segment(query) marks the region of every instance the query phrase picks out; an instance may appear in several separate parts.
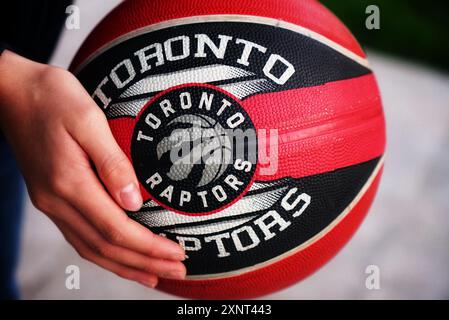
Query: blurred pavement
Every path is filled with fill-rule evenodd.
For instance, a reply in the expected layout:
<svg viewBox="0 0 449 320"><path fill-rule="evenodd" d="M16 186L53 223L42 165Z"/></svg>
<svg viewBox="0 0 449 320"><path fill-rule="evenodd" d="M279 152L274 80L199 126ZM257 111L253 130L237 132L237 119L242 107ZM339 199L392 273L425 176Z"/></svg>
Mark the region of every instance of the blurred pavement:
<svg viewBox="0 0 449 320"><path fill-rule="evenodd" d="M384 174L376 200L361 228L347 246L329 263L309 278L294 286L266 297L272 299L407 299L449 298L449 74L442 74L430 69L372 52L367 52L381 89L387 121L388 143ZM19 277L24 298L31 299L165 299L174 297L124 280L81 259L65 241L55 226L28 201L24 229ZM77 1L81 9L81 30L65 30L52 63L66 68L80 44L94 26L119 0L89 1ZM67 290L65 286L65 267L72 264L79 265L81 272L81 290ZM381 274L380 290L369 290L365 288L365 268L372 264L379 266Z"/></svg>

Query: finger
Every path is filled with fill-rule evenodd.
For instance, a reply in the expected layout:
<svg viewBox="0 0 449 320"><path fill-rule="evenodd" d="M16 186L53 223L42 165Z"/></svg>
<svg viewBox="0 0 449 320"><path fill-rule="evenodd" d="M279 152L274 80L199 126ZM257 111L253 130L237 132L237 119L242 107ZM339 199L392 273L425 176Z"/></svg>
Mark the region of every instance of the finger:
<svg viewBox="0 0 449 320"><path fill-rule="evenodd" d="M148 273L122 265L102 257L96 254L84 242L84 241L68 228L62 224L56 222L63 233L66 239L75 249L81 257L96 264L101 267L114 273L123 278L138 282L150 288L155 288L158 282L158 278L153 274Z"/></svg>
<svg viewBox="0 0 449 320"><path fill-rule="evenodd" d="M150 273L165 278L176 279L180 280L185 278L186 272L185 266L180 262L154 258L143 255L122 247L113 245L107 242L97 230L95 230L83 216L68 204L62 203L59 206L59 212L65 213L61 216L52 218L59 226L63 226L65 230L69 229L73 233L77 235L93 252L102 257L123 265Z"/></svg>
<svg viewBox="0 0 449 320"><path fill-rule="evenodd" d="M83 175L78 177L72 182L75 186L65 195L67 202L73 205L103 236L109 243L130 249L152 257L179 261L185 259L185 255L184 251L179 244L160 236L153 234L150 230L131 219L125 213L110 197L102 186L93 172L85 171Z"/></svg>
<svg viewBox="0 0 449 320"><path fill-rule="evenodd" d="M84 96L81 101L76 102L85 104L80 121L76 124L68 124L68 130L72 137L77 141L93 162L100 178L110 193L119 205L126 210L136 211L142 207L142 199L138 185L138 181L131 163L114 138L104 115L92 99L88 96Z"/></svg>

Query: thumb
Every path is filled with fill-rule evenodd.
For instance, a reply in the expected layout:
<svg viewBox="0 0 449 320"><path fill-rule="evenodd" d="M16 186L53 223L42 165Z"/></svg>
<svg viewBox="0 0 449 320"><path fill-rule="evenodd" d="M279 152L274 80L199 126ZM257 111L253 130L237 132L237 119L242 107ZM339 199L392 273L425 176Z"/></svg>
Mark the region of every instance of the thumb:
<svg viewBox="0 0 449 320"><path fill-rule="evenodd" d="M69 129L70 133L88 155L93 162L97 170L99 176L105 186L114 199L122 208L132 211L136 211L142 207L142 199L138 185L138 181L131 163L114 138L108 124L105 116L92 100L91 107L85 111L86 115L78 117L78 124Z"/></svg>

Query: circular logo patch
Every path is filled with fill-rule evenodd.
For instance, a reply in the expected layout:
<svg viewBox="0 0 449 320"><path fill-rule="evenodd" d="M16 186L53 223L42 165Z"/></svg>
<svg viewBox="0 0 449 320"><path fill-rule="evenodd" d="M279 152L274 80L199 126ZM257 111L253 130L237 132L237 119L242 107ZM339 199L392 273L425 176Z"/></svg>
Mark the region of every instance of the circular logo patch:
<svg viewBox="0 0 449 320"><path fill-rule="evenodd" d="M176 87L163 92L151 100L139 115L132 138L131 153L138 179L155 201L168 209L188 214L210 214L227 206L238 200L248 188L255 172L257 160L257 140L254 126L248 115L237 100L218 88L208 85L193 84Z"/></svg>

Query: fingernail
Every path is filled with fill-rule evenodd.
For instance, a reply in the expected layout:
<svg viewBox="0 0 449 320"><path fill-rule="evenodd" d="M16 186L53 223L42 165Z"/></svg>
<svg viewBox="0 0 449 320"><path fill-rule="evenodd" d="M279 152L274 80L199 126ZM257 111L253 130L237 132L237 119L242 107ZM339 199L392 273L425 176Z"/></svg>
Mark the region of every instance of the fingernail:
<svg viewBox="0 0 449 320"><path fill-rule="evenodd" d="M134 211L136 211L140 209L142 205L142 198L140 193L135 183L130 183L121 190L120 195L121 200L124 207L129 210Z"/></svg>
<svg viewBox="0 0 449 320"><path fill-rule="evenodd" d="M143 281L139 281L139 283L147 287L151 288L155 288L157 284L157 281L147 280L141 280Z"/></svg>
<svg viewBox="0 0 449 320"><path fill-rule="evenodd" d="M172 257L173 260L177 260L181 261L185 260L186 256L184 251L185 250L180 247L177 247L179 248L173 250Z"/></svg>
<svg viewBox="0 0 449 320"><path fill-rule="evenodd" d="M166 272L161 275L161 277L169 279L173 279L180 280L185 279L185 272L180 270L173 270Z"/></svg>

